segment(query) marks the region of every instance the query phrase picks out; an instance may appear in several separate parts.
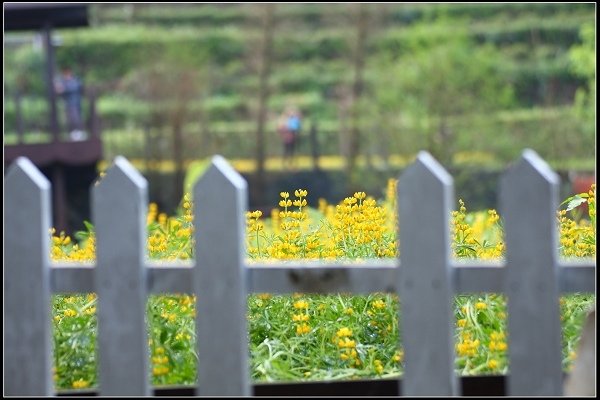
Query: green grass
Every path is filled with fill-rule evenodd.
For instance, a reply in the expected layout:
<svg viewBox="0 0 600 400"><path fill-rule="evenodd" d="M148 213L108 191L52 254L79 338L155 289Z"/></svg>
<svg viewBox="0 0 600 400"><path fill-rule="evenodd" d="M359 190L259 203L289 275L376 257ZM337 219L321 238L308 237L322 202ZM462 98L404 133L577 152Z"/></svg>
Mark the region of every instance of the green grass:
<svg viewBox="0 0 600 400"><path fill-rule="evenodd" d="M399 307L397 297L389 294L374 293L366 296L331 295L261 296L252 294L248 299L248 330L251 378L256 382L334 380L392 377L403 373L402 350L398 320ZM149 362L154 373L152 385L195 384L196 374L195 337L193 307L186 303L187 296L150 296L148 303L149 336L151 340ZM96 331L97 321L95 316L86 314L95 303L84 296L67 296L56 295L53 300L56 389L71 389L76 381L85 381L92 387L97 385ZM500 318L507 310L504 296L489 294L455 297L455 320L470 318L467 327L456 327L455 340L457 344L463 342L464 334L471 334L471 341L480 340L476 355L457 355L455 362L456 372L461 375L505 374L510 372L506 351L490 350L493 332L506 332L506 317ZM572 363L586 313L595 303L595 295L573 294L562 298L561 303L563 370L568 371ZM341 359L346 350L337 345L343 338L336 334L343 328L347 328L353 333L346 338L355 342L356 357ZM308 333L298 335L296 329L305 322L293 322L294 315L307 315ZM308 303L308 308L294 309L294 304L302 299ZM65 317L66 310L75 310L77 317ZM475 305L479 302L486 303L486 308L479 311ZM490 368L490 359L498 363L495 368ZM160 373L162 367L168 368L168 373ZM462 308L467 305L469 317ZM384 303L381 309L375 305Z"/></svg>

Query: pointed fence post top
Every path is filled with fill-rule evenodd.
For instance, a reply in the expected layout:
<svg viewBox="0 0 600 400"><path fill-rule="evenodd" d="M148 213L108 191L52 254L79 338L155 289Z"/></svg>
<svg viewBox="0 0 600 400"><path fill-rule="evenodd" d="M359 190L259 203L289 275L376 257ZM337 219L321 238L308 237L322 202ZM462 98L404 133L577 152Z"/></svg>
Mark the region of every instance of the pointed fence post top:
<svg viewBox="0 0 600 400"><path fill-rule="evenodd" d="M228 182L235 190L242 190L247 188L247 182L229 163L225 158L220 155L214 155L211 160L210 166L198 180L195 185L193 190L194 192L194 197L196 198L195 193L205 189L200 189L206 186L207 190L211 189L214 181Z"/></svg>
<svg viewBox="0 0 600 400"><path fill-rule="evenodd" d="M147 189L147 181L125 157L121 156L117 156L114 161L113 165L106 172L105 176L94 189L102 190L103 191L105 187L111 187L114 185L120 186L121 185L126 186L121 189L127 190L129 186L133 185L134 189L140 190ZM115 177L123 177L120 179Z"/></svg>
<svg viewBox="0 0 600 400"><path fill-rule="evenodd" d="M18 157L9 167L9 169L6 175L6 184L9 185L19 184L16 182L22 182L22 176L26 177L28 181L32 182L35 186L41 190L50 190L50 182L28 158L24 157Z"/></svg>
<svg viewBox="0 0 600 400"><path fill-rule="evenodd" d="M522 181L536 176L551 185L558 185L560 182L560 178L552 169L545 160L540 157L533 149L524 149L520 158L516 163L508 168L504 174L504 179L509 183Z"/></svg>
<svg viewBox="0 0 600 400"><path fill-rule="evenodd" d="M417 176L417 179L421 179L428 175L433 177L437 181L444 186L449 186L453 184L453 178L439 162L427 151L420 151L417 156L416 160L412 163L400 177L400 182L407 179L414 174Z"/></svg>

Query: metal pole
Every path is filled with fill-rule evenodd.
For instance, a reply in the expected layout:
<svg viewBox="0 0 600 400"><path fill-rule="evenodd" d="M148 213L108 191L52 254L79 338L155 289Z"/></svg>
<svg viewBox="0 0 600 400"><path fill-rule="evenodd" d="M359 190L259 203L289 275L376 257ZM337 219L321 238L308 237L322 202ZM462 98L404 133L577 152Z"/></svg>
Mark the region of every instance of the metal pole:
<svg viewBox="0 0 600 400"><path fill-rule="evenodd" d="M59 129L57 113L56 94L54 87L55 66L54 51L51 38L51 24L46 23L43 29L44 45L46 53L46 70L47 92L50 109L49 108L50 114L49 116L50 120L50 131L53 136L53 142L59 142Z"/></svg>

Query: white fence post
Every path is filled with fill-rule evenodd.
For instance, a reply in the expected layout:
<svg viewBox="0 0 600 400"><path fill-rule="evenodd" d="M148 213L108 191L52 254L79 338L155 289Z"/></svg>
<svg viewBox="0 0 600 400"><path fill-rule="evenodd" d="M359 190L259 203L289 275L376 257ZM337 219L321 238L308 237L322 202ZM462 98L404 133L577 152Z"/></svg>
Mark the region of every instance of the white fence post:
<svg viewBox="0 0 600 400"><path fill-rule="evenodd" d="M452 178L428 152L420 152L415 163L408 167L399 179L398 186L400 266L400 328L405 357L405 368L402 385L403 395L413 396L422 395L457 395L457 381L454 370L454 333L453 292L450 259L450 231L451 203L454 195Z"/></svg>
<svg viewBox="0 0 600 400"><path fill-rule="evenodd" d="M12 396L49 396L53 395L52 364L52 336L51 321L49 253L51 211L50 202L50 183L28 159L20 157L10 167L5 178L5 217L4 312L4 372L5 394Z"/></svg>
<svg viewBox="0 0 600 400"><path fill-rule="evenodd" d="M195 238L196 242L195 257L194 285L196 294L196 323L198 358L198 379L197 394L204 396L214 395L227 396L251 396L249 376L247 320L246 316L247 302L247 293L244 261L246 252L245 247L245 213L247 209L247 183L220 155L212 158L211 166L195 186L194 193Z"/></svg>
<svg viewBox="0 0 600 400"><path fill-rule="evenodd" d="M557 255L558 243L557 237L558 231L556 218L559 178L533 150L525 150L520 161L507 170L500 181L500 214L505 219L506 263L506 282L509 342L509 367L508 394L526 396L555 396L562 394L562 374L561 335Z"/></svg>
<svg viewBox="0 0 600 400"><path fill-rule="evenodd" d="M99 383L101 395L105 396L118 395L150 395L148 339L146 323L146 269L145 265L146 239L147 182L124 157L116 157L114 166L109 169L101 182L92 189L92 210L97 238L97 255L96 280L98 299L98 312Z"/></svg>

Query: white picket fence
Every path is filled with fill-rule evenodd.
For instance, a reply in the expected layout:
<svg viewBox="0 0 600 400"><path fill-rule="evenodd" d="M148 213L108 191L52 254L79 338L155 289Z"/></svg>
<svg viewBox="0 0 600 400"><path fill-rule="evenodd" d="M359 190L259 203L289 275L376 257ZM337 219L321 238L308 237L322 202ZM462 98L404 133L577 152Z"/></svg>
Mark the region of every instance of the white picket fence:
<svg viewBox="0 0 600 400"><path fill-rule="evenodd" d="M92 188L92 214L97 236L97 264L58 265L49 261L51 207L49 182L28 159L18 158L5 175L4 295L5 313L4 370L5 395L52 395L51 293L98 293L98 381L100 395L151 395L149 357L145 319L147 295L155 293L195 293L197 297L196 321L198 361L197 395L251 395L252 384L249 373L246 310L248 292L290 293L299 292L344 293L397 292L402 305L400 314L405 361L401 395L458 395L455 369L453 297L459 293L492 292L508 295L509 357L508 395L562 395L561 330L559 315L559 295L572 292L595 292L595 260L559 261L556 218L559 178L533 150L524 150L522 157L505 171L500 183L499 211L504 220L506 252L505 262L460 262L451 258L450 221L454 197L452 177L426 152L419 153L417 160L402 173L398 185L398 203L400 260L327 263L295 261L264 265L247 264L245 245L246 182L221 156L214 157L210 168L194 187L195 262L157 263L146 259L147 182L125 159L119 156L100 184Z"/></svg>

